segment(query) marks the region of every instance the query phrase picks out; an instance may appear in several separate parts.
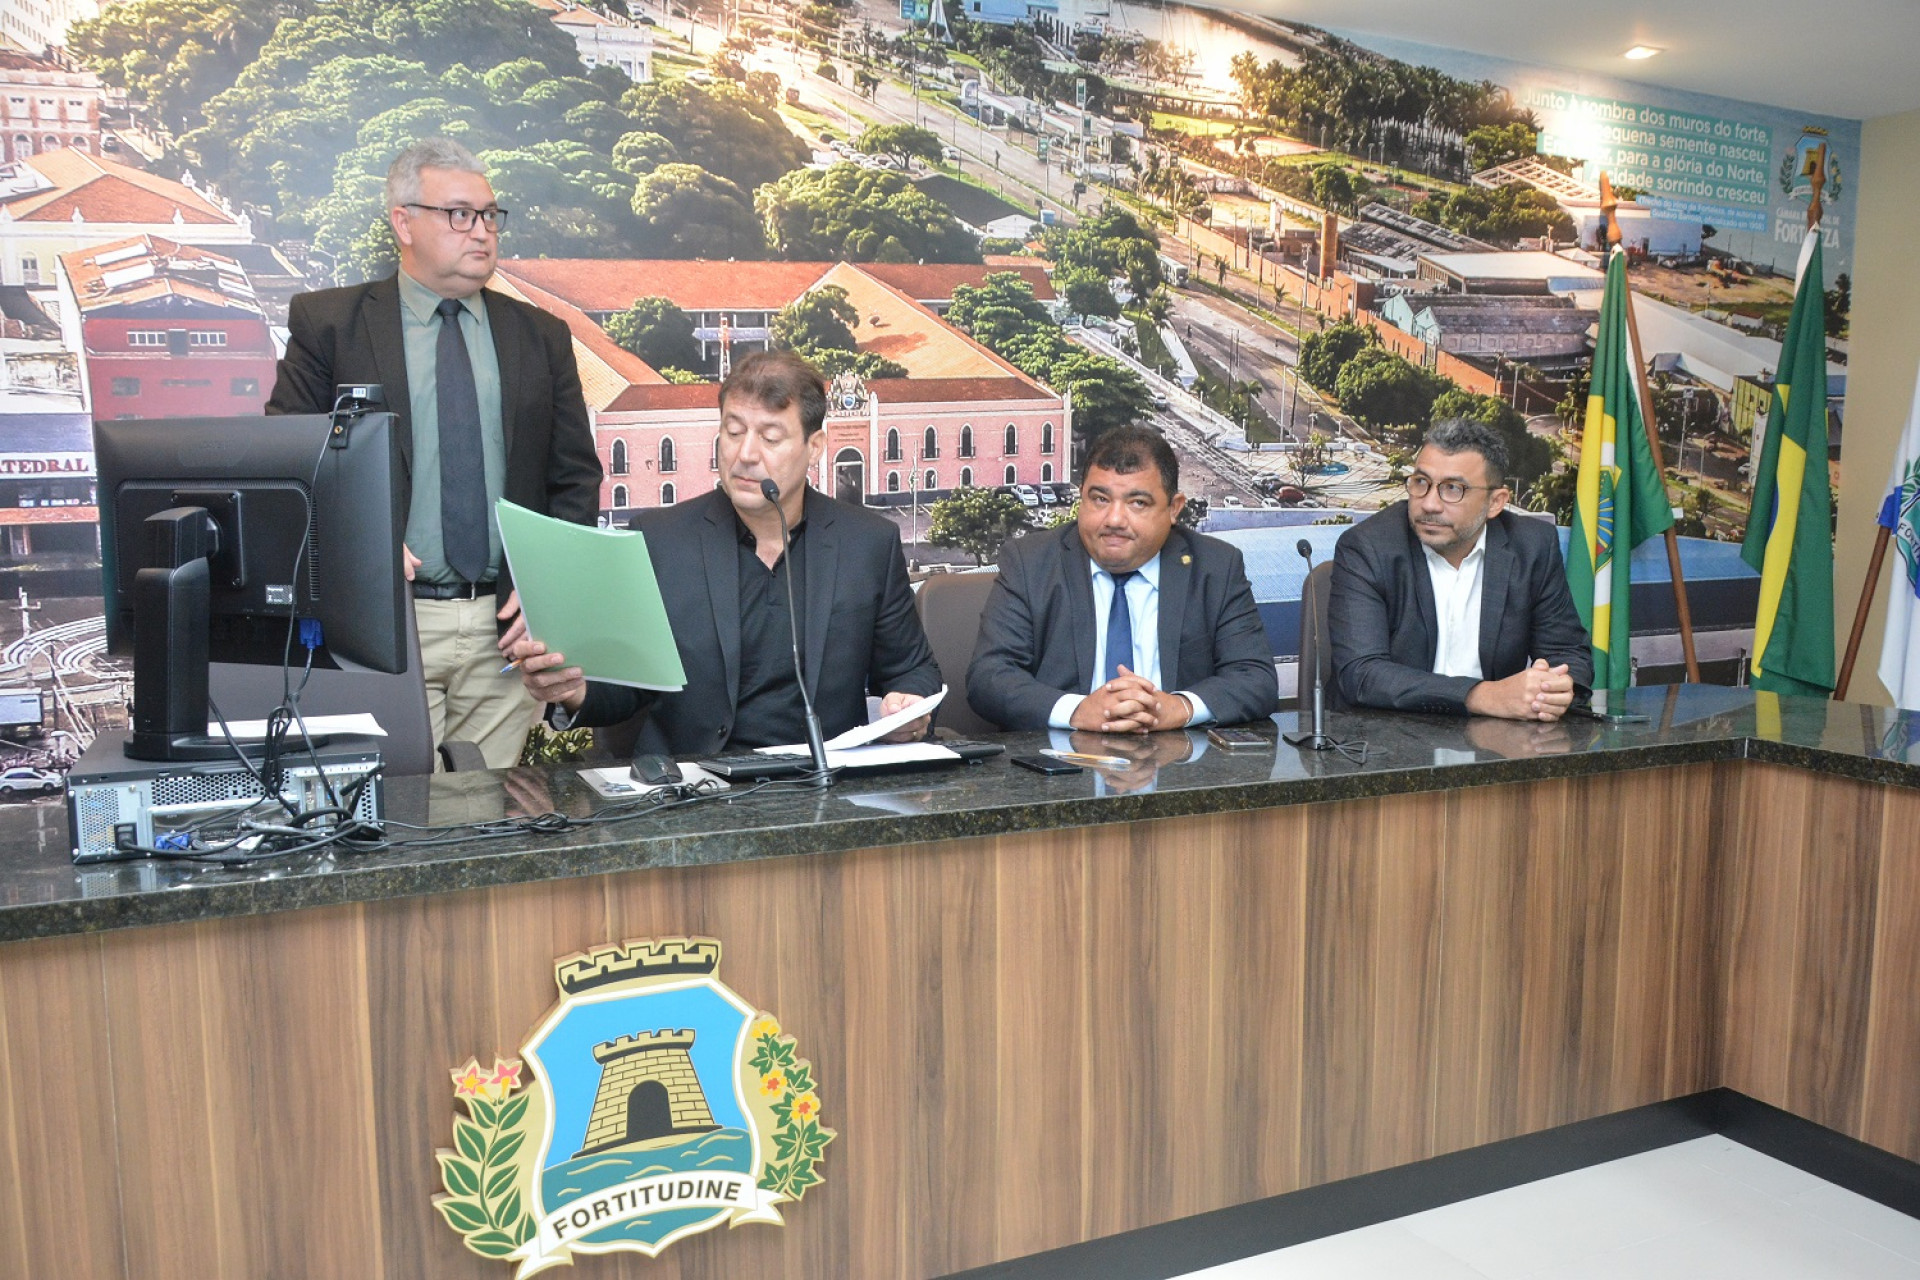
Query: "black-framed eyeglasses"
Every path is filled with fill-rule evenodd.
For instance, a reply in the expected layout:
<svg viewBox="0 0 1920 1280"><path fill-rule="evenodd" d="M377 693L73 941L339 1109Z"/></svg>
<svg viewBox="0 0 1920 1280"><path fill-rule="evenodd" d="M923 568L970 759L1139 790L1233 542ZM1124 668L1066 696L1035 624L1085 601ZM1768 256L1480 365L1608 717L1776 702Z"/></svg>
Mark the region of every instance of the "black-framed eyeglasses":
<svg viewBox="0 0 1920 1280"><path fill-rule="evenodd" d="M459 234L471 231L476 218L480 219L490 231L497 233L502 230L509 216L509 210L497 207L478 209L466 207L447 207L411 202L402 206L409 209L423 210L443 213L447 216L451 229Z"/></svg>
<svg viewBox="0 0 1920 1280"><path fill-rule="evenodd" d="M1428 477L1417 472L1406 479L1405 488L1410 497L1416 499L1423 498L1436 487L1443 504L1454 505L1461 503L1469 492L1480 490L1492 490L1504 487L1500 485L1470 486L1455 480L1440 481L1437 485Z"/></svg>

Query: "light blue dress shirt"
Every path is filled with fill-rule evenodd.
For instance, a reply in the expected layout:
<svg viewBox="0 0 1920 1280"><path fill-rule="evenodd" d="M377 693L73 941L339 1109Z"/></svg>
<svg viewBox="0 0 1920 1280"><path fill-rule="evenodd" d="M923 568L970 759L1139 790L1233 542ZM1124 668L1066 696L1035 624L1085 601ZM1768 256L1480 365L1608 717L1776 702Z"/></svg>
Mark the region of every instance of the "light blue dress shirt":
<svg viewBox="0 0 1920 1280"><path fill-rule="evenodd" d="M1120 660L1131 671L1148 679L1157 688L1162 688L1162 667L1159 646L1159 591L1161 556L1157 553L1128 580L1125 590L1132 621L1133 654ZM1088 694L1103 683L1102 676L1107 667L1106 627L1116 583L1112 574L1090 561L1095 627L1095 659ZM1064 693L1051 710L1049 725L1057 729L1069 729L1072 716L1087 694ZM1194 712L1188 723L1195 726L1212 723L1212 714L1201 699L1189 692L1181 691Z"/></svg>

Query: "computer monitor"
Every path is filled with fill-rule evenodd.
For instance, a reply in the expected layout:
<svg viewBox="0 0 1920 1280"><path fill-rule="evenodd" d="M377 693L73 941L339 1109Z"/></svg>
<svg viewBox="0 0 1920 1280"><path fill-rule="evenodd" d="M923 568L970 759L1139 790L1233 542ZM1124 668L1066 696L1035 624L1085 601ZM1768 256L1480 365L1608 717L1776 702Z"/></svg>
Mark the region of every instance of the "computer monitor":
<svg viewBox="0 0 1920 1280"><path fill-rule="evenodd" d="M393 414L371 412L355 414L96 421L95 430L108 650L135 657L135 701L128 755L141 759L203 759L232 754L225 741L207 741L207 662L292 663L322 666L405 672L410 655L405 612L409 605L402 565L403 516L394 477L398 462Z"/></svg>

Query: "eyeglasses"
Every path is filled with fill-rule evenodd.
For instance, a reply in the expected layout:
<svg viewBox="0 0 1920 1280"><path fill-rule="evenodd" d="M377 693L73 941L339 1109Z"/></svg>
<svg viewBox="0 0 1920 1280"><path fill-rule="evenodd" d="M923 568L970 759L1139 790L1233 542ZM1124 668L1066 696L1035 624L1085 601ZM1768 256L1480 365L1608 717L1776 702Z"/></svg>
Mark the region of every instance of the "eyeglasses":
<svg viewBox="0 0 1920 1280"><path fill-rule="evenodd" d="M1504 487L1500 485L1470 486L1455 480L1440 481L1437 485L1428 477L1417 472L1406 479L1405 488L1411 498L1420 499L1436 488L1443 503L1453 506L1461 503L1469 492L1479 490L1492 490Z"/></svg>
<svg viewBox="0 0 1920 1280"><path fill-rule="evenodd" d="M497 233L502 230L509 216L509 210L496 207L477 209L465 207L448 207L428 205L419 203L406 203L405 208L445 213L452 230L458 233L470 232L477 217L491 231Z"/></svg>

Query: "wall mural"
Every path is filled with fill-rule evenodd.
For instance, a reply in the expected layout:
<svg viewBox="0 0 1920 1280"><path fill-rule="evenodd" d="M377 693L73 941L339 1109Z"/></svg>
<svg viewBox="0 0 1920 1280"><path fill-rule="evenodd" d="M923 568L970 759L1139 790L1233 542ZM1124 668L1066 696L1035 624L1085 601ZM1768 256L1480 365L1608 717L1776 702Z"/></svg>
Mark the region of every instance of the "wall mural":
<svg viewBox="0 0 1920 1280"><path fill-rule="evenodd" d="M1294 648L1303 531L1325 555L1350 515L1393 499L1418 432L1435 415L1471 413L1509 435L1521 503L1565 517L1603 256L1598 173L1618 187L1657 410L1687 534L1737 542L1747 521L1747 466L1791 300L1809 148L1827 146L1826 281L1836 442L1844 363L1859 124L1184 4L1013 0L660 0L127 0L55 31L43 15L9 13L0 51L0 797L40 791L97 732L125 724L126 666L103 653L92 418L256 415L266 398L292 294L391 272L396 257L381 205L385 165L407 140L442 133L479 152L510 220L495 286L554 311L571 325L605 473L604 520L703 491L713 483L715 385L738 353L775 344L803 351L834 380L822 488L897 514L913 560L928 569L988 560L1011 526L1060 520L1072 506L1074 445L1118 422L1154 421L1177 446L1193 511L1244 546L1277 654ZM1689 543L1708 625L1750 626L1752 589L1735 556Z"/></svg>

